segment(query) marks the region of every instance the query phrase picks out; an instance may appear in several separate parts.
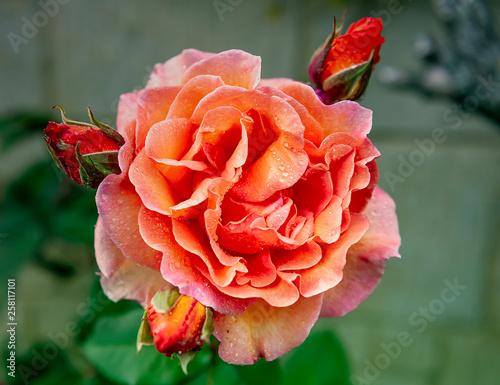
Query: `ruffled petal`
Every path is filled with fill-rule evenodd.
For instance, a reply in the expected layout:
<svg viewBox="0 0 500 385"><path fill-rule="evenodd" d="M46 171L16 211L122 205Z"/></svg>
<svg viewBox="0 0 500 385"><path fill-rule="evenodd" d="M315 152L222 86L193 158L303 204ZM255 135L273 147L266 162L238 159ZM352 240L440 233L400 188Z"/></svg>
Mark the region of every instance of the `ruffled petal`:
<svg viewBox="0 0 500 385"><path fill-rule="evenodd" d="M357 103L352 101L343 101L330 105L324 105L310 86L297 82L293 82L284 85L280 88L283 92L289 95L301 104L307 108L310 114L320 125L323 129L323 139L332 133L340 132L347 133L358 139L364 138L370 132L372 125L372 111L361 106ZM309 136L306 130L306 138ZM317 135L311 135L312 138Z"/></svg>
<svg viewBox="0 0 500 385"><path fill-rule="evenodd" d="M256 87L260 80L261 62L261 58L250 54L244 51L234 49L222 52L210 58L197 63L188 68L182 79L184 83L199 75L211 75L220 76L226 85L237 86L245 88L250 90Z"/></svg>
<svg viewBox="0 0 500 385"><path fill-rule="evenodd" d="M322 302L322 294L309 298L302 298L289 307L281 308L272 307L262 300L257 301L246 309L245 313L238 316L230 316L222 314L216 314L214 325L214 335L220 341L219 352L221 359L231 364L246 365L252 364L262 358L271 361L275 359L304 342L312 327L317 321Z"/></svg>
<svg viewBox="0 0 500 385"><path fill-rule="evenodd" d="M164 63L156 64L148 82L146 88L174 86L182 85L181 79L188 68L192 66L196 62L210 58L217 54L204 52L194 49L187 49L182 51L182 53L170 59Z"/></svg>
<svg viewBox="0 0 500 385"><path fill-rule="evenodd" d="M370 202L363 213L367 216L370 222L370 226L368 230L358 242L349 249L346 265L343 272L343 278L339 284L325 293L325 297L321 317L336 317L341 316L353 310L370 295L378 284L384 272L386 259L394 256L400 257L398 250L401 242L395 210L395 204L388 194L380 188L376 187Z"/></svg>

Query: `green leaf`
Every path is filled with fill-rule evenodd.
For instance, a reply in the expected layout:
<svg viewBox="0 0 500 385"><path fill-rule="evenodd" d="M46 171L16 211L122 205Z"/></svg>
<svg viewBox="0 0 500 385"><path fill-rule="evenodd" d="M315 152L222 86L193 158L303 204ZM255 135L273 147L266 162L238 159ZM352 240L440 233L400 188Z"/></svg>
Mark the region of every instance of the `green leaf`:
<svg viewBox="0 0 500 385"><path fill-rule="evenodd" d="M106 377L121 384L140 385L175 384L178 380L186 379L177 360L172 360L159 353L152 347L147 346L143 348L140 355L136 355L136 337L143 313L142 309L136 309L122 315L115 315L103 316L97 321L93 330L89 337L83 344L84 353L92 364Z"/></svg>
<svg viewBox="0 0 500 385"><path fill-rule="evenodd" d="M309 336L301 346L292 351L285 363L284 379L283 384L312 385L350 385L349 379L350 373L347 358L340 342L332 331L327 330L315 333Z"/></svg>

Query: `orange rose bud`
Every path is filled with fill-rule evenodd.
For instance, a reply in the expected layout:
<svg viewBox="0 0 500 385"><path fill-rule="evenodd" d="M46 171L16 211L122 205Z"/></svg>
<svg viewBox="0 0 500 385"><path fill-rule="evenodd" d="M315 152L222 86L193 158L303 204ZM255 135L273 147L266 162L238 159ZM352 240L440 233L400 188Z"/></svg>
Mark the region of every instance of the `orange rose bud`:
<svg viewBox="0 0 500 385"><path fill-rule="evenodd" d="M44 131L47 147L55 162L73 181L86 187L97 188L101 181L108 175L114 173L120 173L118 162L118 150L124 144L124 140L119 133L110 127L96 120L89 108L89 114L92 124L73 121L66 119L63 108L59 107L61 109L63 124L50 122Z"/></svg>
<svg viewBox="0 0 500 385"><path fill-rule="evenodd" d="M380 61L379 51L385 39L380 36L383 27L381 19L366 17L357 22L352 24L344 35L340 35L343 18L338 29L334 23L334 30L324 44L314 53L309 66L309 75L311 79L318 88L316 92L325 104L331 104L338 100L356 100L362 97L368 84L374 65Z"/></svg>
<svg viewBox="0 0 500 385"><path fill-rule="evenodd" d="M213 330L213 314L211 309L206 307L191 297L179 294L177 288L165 287L157 292L148 306L138 335L138 350L144 345L154 344L157 350L169 357L173 354L179 355L182 364L183 356L194 357L191 352L196 351L206 342L208 342ZM152 339L148 338L148 332Z"/></svg>

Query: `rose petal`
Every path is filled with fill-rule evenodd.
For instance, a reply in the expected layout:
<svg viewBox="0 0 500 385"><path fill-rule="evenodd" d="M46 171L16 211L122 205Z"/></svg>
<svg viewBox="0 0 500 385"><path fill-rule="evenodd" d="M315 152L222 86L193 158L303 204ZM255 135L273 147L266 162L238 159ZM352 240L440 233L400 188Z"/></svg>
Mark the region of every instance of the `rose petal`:
<svg viewBox="0 0 500 385"><path fill-rule="evenodd" d="M144 306L149 302L158 289L168 284L163 278L159 272L144 266L138 266L133 262L125 258L122 253L115 245L102 226L102 221L98 219L95 230L95 245L96 259L101 272L101 285L106 296L115 302L121 299L128 299L136 301L140 303Z"/></svg>
<svg viewBox="0 0 500 385"><path fill-rule="evenodd" d="M207 268L211 278L216 285L223 287L229 285L236 275L236 271L241 271L246 272L246 268L241 263L237 263L231 266L222 265L214 255L206 240L205 240L201 230L196 228L194 223L189 226L184 222L179 220L173 219L172 226L174 237L178 244L184 249L192 254L197 255Z"/></svg>
<svg viewBox="0 0 500 385"><path fill-rule="evenodd" d="M137 115L137 102L139 98L143 91L138 91L140 92L127 93L120 96L118 107L117 118L117 130L121 135L125 137L126 141L132 140L133 138L128 137L126 129L131 122L135 122Z"/></svg>
<svg viewBox="0 0 500 385"><path fill-rule="evenodd" d="M254 287L248 284L240 285L233 283L227 286L217 286L220 291L232 297L245 299L260 298L264 300L272 306L279 307L285 307L290 306L296 302L300 297L299 291L293 282L297 277L297 273L277 272L277 277L273 283L263 288L258 287ZM204 275L213 282L208 274Z"/></svg>
<svg viewBox="0 0 500 385"><path fill-rule="evenodd" d="M179 199L163 175L155 166L154 162L146 155L146 151L144 148L135 158L129 170L129 177L144 205L149 209L167 215L172 214L171 207L176 205Z"/></svg>
<svg viewBox="0 0 500 385"><path fill-rule="evenodd" d="M245 312L238 316L231 316L220 314L216 314L214 325L214 335L220 341L219 352L221 359L231 364L245 365L252 364L262 357L268 361L272 361L297 346L303 343L318 318L322 302L322 294L309 298L302 298L289 307L281 308L272 307L260 300L249 306Z"/></svg>
<svg viewBox="0 0 500 385"><path fill-rule="evenodd" d="M220 107L208 112L203 119L202 123L198 131L196 140L200 142L208 158L214 167L220 168L221 164L224 167L221 173L221 177L228 180L233 179L236 173L235 169L242 166L245 162L247 158L248 143L247 130L250 130L253 122L240 111L233 107Z"/></svg>
<svg viewBox="0 0 500 385"><path fill-rule="evenodd" d="M261 58L250 54L244 51L234 49L222 52L210 58L197 63L188 68L182 79L184 83L199 75L213 75L221 77L226 85L237 86L248 89L252 89L256 87L260 80Z"/></svg>
<svg viewBox="0 0 500 385"><path fill-rule="evenodd" d="M319 213L314 223L314 235L317 237L316 240L330 244L337 241L340 235L342 218L342 200L337 196L333 196L331 200L323 212Z"/></svg>
<svg viewBox="0 0 500 385"><path fill-rule="evenodd" d="M372 111L361 106L357 103L352 101L341 101L331 105L326 105L322 103L312 88L297 81L282 85L281 90L292 97L298 102L307 108L309 112L320 125L323 129L323 139L332 133L341 132L347 133L358 139L364 138L370 132L372 124ZM305 136L308 137L307 131ZM315 135L310 136L315 138Z"/></svg>
<svg viewBox="0 0 500 385"><path fill-rule="evenodd" d="M215 89L224 85L224 83L219 76L205 75L200 75L191 79L185 84L177 95L167 115L167 119L176 119L180 118L189 119L201 99L215 90Z"/></svg>
<svg viewBox="0 0 500 385"><path fill-rule="evenodd" d="M160 163L171 160L177 161L181 160L188 150L191 145L191 139L194 129L194 127L188 119L168 119L152 126L146 138L146 152L148 156Z"/></svg>
<svg viewBox="0 0 500 385"><path fill-rule="evenodd" d="M173 233L171 219L149 210L143 208L139 215L139 220L142 237L149 246L161 252L163 256L160 270L163 277L169 282L178 287L181 293L195 298L205 306L212 307L217 311L229 314L241 314L245 309L253 300L234 298L225 295L218 290L198 271L192 262L198 257L181 247L176 241Z"/></svg>
<svg viewBox="0 0 500 385"><path fill-rule="evenodd" d="M271 259L271 254L268 248L254 255L246 257L245 259L247 263L248 272L241 275L236 278L236 282L241 285L248 283L255 287L265 287L275 281L277 275L275 267Z"/></svg>
<svg viewBox="0 0 500 385"><path fill-rule="evenodd" d="M268 148L264 154L259 158L248 168L243 173L242 177L232 189L230 193L241 199L253 202L262 201L270 197L277 191L286 189L294 185L301 177L306 169L308 157L304 150L301 147L300 142L286 135L280 135Z"/></svg>
<svg viewBox="0 0 500 385"><path fill-rule="evenodd" d="M162 88L155 88L145 89L138 100L137 120L136 143L137 151L140 151L144 147L147 135L149 131L154 124L165 120L171 106L180 90L180 87L166 87Z"/></svg>
<svg viewBox="0 0 500 385"><path fill-rule="evenodd" d="M395 210L395 205L392 199L380 187L374 189L373 197L364 212L370 222L370 226L368 230L358 242L349 249L346 265L344 269L342 281L336 286L325 293L325 297L321 317L336 317L341 316L353 310L370 295L378 284L384 272L386 259L394 256L400 257L398 250L401 242Z"/></svg>
<svg viewBox="0 0 500 385"><path fill-rule="evenodd" d="M270 79L261 79L259 83L258 82L258 87L268 87L278 89L282 86L290 82L293 82L293 80L288 78L274 78Z"/></svg>
<svg viewBox="0 0 500 385"><path fill-rule="evenodd" d="M170 59L164 63L156 64L148 82L146 88L173 86L177 86L182 84L181 80L187 69L197 62L203 60L213 57L216 54L204 52L194 49L187 49L182 51L182 53Z"/></svg>
<svg viewBox="0 0 500 385"><path fill-rule="evenodd" d="M312 268L300 273L300 291L303 296L307 297L322 293L338 284L342 278L342 271L345 264L347 251L353 244L357 242L366 231L369 225L368 221L364 215L354 214L351 218L351 224L335 243L324 247L322 260Z"/></svg>
<svg viewBox="0 0 500 385"><path fill-rule="evenodd" d="M96 198L96 202L101 222L104 229L110 237L113 242L122 252L125 257L138 264L150 267L158 271L161 261L161 254L147 245L142 238L139 231L138 220L138 214L141 207L141 202L139 197L135 192L134 187L129 181L124 178L123 174L118 175L114 174L106 177L97 189Z"/></svg>
<svg viewBox="0 0 500 385"><path fill-rule="evenodd" d="M312 267L320 261L322 257L322 249L315 241L310 241L293 250L275 250L272 255L272 260L276 267L280 271L291 271L305 269Z"/></svg>
<svg viewBox="0 0 500 385"><path fill-rule="evenodd" d="M306 210L312 212L315 216L319 213L324 210L332 198L333 194L333 184L331 175L328 172L317 167L318 168L309 168L300 180L293 187L294 194L293 201L296 205L298 210ZM310 194L313 190L314 194Z"/></svg>

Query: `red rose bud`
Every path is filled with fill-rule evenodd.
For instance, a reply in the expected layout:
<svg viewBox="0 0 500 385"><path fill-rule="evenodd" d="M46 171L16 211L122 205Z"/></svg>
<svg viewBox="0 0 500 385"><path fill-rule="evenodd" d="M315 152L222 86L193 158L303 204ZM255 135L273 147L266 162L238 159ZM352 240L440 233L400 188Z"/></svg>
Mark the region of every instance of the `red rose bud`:
<svg viewBox="0 0 500 385"><path fill-rule="evenodd" d="M177 288L165 287L156 293L146 310L139 331L137 343L137 348L139 352L143 345L150 345L154 344L157 350L169 357L173 354L179 355L184 371L187 364L196 354L203 343L208 342L213 331L213 313L211 309L206 307L191 297L179 294Z"/></svg>
<svg viewBox="0 0 500 385"><path fill-rule="evenodd" d="M124 144L124 140L119 133L110 127L96 120L89 108L90 124L67 120L64 111L61 107L55 106L61 109L63 124L50 122L44 131L46 144L55 162L73 181L86 187L97 188L101 181L108 175L114 173L121 173L118 164L118 150Z"/></svg>
<svg viewBox="0 0 500 385"><path fill-rule="evenodd" d="M311 79L318 88L317 92L325 104L331 104L337 100L356 100L362 97L368 84L374 65L380 61L379 51L385 39L380 36L383 27L381 19L366 17L357 22L352 24L344 35L340 35L343 18L338 29L334 24L333 32L321 47L314 53L309 66L309 75Z"/></svg>

